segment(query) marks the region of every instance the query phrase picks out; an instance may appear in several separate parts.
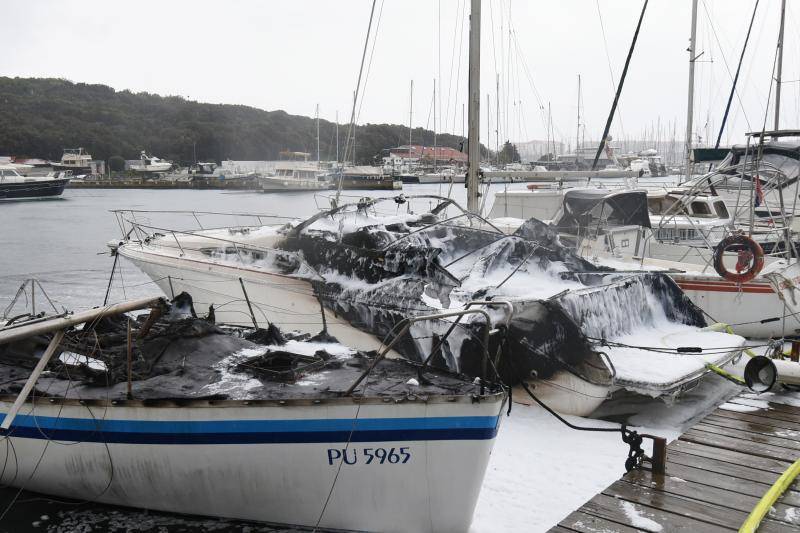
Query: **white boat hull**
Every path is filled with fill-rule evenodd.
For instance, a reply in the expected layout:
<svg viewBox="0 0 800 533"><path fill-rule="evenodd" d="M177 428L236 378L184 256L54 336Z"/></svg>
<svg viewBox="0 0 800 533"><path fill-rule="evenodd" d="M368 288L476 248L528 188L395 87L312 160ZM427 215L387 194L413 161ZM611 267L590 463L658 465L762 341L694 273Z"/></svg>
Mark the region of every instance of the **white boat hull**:
<svg viewBox="0 0 800 533"><path fill-rule="evenodd" d="M463 396L453 401L408 401L399 403L368 399L360 404L348 399L279 402L197 401L185 406L145 407L139 402L123 402L134 406L69 401L26 404L14 422L5 446L15 451L15 461L2 471L2 483L61 497L186 514L233 518L292 525L355 530L407 532L468 530L498 427L503 397L496 394L478 402ZM2 401L0 412L7 413L11 401Z"/></svg>
<svg viewBox="0 0 800 533"><path fill-rule="evenodd" d="M456 183L465 183L465 176L462 174L449 175L445 174L423 174L418 177L418 183L423 184Z"/></svg>
<svg viewBox="0 0 800 533"><path fill-rule="evenodd" d="M762 339L797 335L800 331L800 320L795 310L785 305L768 280L761 275L752 281L740 285L715 276L707 276L684 274L670 274L676 283L693 302L716 321L731 325L735 333L744 337Z"/></svg>
<svg viewBox="0 0 800 533"><path fill-rule="evenodd" d="M321 190L326 190L331 188L331 184L327 181L300 179L290 177L272 176L263 176L259 178L259 184L262 190L267 192Z"/></svg>
<svg viewBox="0 0 800 533"><path fill-rule="evenodd" d="M292 330L315 335L324 329L320 302L316 297L311 283L301 279L269 273L252 268L237 267L219 262L201 261L151 253L134 243L119 246L118 253L129 260L153 280L160 289L171 298L184 291L190 294L197 312L204 315L213 304L217 322L231 325L252 326L254 317L259 326L264 328L273 323L285 330ZM345 320L326 310L325 316L328 332L344 345L363 350L374 350L380 348L380 341L373 336L354 327ZM244 290L253 309L251 316ZM392 350L389 355L398 355Z"/></svg>

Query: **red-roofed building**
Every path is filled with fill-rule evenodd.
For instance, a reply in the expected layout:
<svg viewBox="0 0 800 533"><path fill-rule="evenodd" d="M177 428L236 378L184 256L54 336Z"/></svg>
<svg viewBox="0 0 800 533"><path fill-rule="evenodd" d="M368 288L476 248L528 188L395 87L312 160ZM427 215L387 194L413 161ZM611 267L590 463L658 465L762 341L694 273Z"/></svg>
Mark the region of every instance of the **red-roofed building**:
<svg viewBox="0 0 800 533"><path fill-rule="evenodd" d="M466 165L468 158L467 154L450 147L432 147L417 145L404 145L389 150L389 155L384 159L387 164L399 165L408 164L412 165L417 164L433 164L435 157L437 165Z"/></svg>

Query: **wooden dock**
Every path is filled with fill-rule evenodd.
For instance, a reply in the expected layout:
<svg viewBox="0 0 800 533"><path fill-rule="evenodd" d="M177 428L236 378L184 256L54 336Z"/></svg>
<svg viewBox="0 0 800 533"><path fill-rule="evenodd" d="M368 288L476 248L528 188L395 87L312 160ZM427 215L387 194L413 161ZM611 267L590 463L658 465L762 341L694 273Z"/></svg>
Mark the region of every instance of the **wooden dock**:
<svg viewBox="0 0 800 533"><path fill-rule="evenodd" d="M647 531L711 533L737 531L759 500L784 471L800 456L800 408L778 403L769 403L767 408L760 407L765 403L740 396L710 414L667 447L666 475L657 475L647 470L630 472L601 492L550 530L554 533ZM778 500L772 511L758 529L759 533L800 531L800 489L797 482Z"/></svg>

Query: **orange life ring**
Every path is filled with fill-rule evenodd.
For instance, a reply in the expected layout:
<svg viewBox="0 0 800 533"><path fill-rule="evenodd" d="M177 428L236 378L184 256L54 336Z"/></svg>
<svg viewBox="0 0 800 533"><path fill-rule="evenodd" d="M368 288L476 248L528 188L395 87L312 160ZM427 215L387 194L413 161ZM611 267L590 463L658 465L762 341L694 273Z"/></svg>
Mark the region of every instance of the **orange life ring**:
<svg viewBox="0 0 800 533"><path fill-rule="evenodd" d="M742 234L727 236L715 247L713 257L713 265L717 273L726 280L737 283L745 283L756 277L764 267L764 253L762 247L753 239ZM731 247L739 254L735 272L729 271L725 266L723 260L724 252Z"/></svg>

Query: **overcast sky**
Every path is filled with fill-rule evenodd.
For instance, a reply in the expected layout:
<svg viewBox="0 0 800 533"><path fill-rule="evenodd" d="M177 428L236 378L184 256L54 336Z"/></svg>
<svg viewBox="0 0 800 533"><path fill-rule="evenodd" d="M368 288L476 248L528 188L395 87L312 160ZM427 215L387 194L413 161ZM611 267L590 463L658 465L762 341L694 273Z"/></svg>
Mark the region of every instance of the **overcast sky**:
<svg viewBox="0 0 800 533"><path fill-rule="evenodd" d="M239 104L312 116L318 103L322 118L348 120L372 0L225 0L143 0L131 1L4 0L0 76L57 77L167 95L180 95L203 102ZM616 80L620 74L642 4L636 0L483 0L481 140L486 141L486 93L490 94L491 129L496 123L495 75L501 75L501 137L516 140L545 139L544 110L550 104L556 137L569 141L575 139L577 116L577 75L582 74L585 138L599 138L613 97L609 60ZM378 30L358 122L409 123L409 82L414 79L413 125L432 127L433 78L437 78L439 129L461 134L466 89L469 0L377 0L373 28ZM683 138L686 112L688 42L691 5L690 0L651 0L623 92L620 119L611 131L617 136L639 137L660 123L663 136ZM698 49L695 132L705 139L716 134L755 0L699 0ZM760 129L764 120L779 24L780 0L761 0L740 82L740 101L736 99L725 142L739 139L749 127ZM782 126L800 127L800 4L789 0L785 51Z"/></svg>

